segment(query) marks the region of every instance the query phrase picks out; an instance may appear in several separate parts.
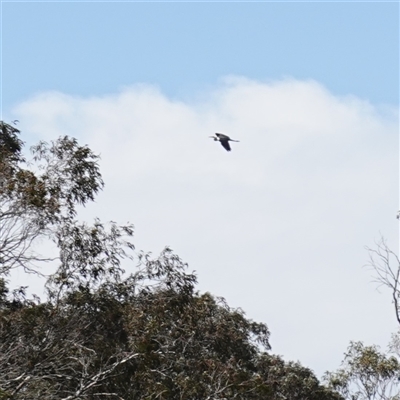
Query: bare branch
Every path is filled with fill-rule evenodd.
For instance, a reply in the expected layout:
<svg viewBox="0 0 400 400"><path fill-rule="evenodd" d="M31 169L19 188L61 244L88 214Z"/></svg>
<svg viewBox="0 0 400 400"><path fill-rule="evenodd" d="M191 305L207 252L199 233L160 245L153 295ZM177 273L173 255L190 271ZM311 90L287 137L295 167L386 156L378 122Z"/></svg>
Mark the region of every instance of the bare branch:
<svg viewBox="0 0 400 400"><path fill-rule="evenodd" d="M376 249L366 248L369 252L370 260L367 265L375 271L376 275L376 282L384 286L388 287L391 291L395 311L395 315L398 322L400 325L400 303L399 305L400 297L400 259L388 246L385 240L382 237L381 240L376 243Z"/></svg>

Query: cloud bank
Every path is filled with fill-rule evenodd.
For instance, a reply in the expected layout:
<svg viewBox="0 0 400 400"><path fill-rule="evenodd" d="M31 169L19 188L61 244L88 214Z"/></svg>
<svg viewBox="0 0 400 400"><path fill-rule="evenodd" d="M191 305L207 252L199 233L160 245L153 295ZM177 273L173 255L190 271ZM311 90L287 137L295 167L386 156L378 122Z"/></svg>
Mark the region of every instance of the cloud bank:
<svg viewBox="0 0 400 400"><path fill-rule="evenodd" d="M237 77L227 77L217 86L197 98L185 101L168 98L154 86L135 85L102 97L82 98L54 92L40 94L15 107L13 116L21 121L21 130L33 139L51 140L61 135L74 136L101 155L101 167L106 186L96 203L82 212L85 218L97 216L104 220L130 221L136 225L136 248L157 252L168 244L198 273L201 290L226 297L230 305L243 308L249 317L267 323L272 332L271 343L275 353L283 354L286 359L299 360L319 373L336 368L350 339L385 345L396 326L388 292L377 292L369 271L362 267L369 258L364 246L374 246L374 240L384 235L397 252L398 225L395 216L398 206L398 115L396 110L379 108L353 96L336 97L315 81L286 80L264 83ZM228 153L217 143L207 137L215 132L222 132L241 142L232 144L232 152Z"/></svg>

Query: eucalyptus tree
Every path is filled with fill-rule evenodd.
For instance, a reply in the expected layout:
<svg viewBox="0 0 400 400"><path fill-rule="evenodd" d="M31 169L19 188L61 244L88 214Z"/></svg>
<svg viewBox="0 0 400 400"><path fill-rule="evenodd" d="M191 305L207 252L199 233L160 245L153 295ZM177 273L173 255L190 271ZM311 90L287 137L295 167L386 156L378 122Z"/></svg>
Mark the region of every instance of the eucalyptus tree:
<svg viewBox="0 0 400 400"><path fill-rule="evenodd" d="M361 342L351 342L340 369L332 373L326 373L325 378L329 383L329 387L343 395L346 399L353 400L400 400L400 364L399 360L395 355L382 352L377 346L366 346Z"/></svg>
<svg viewBox="0 0 400 400"><path fill-rule="evenodd" d="M336 371L326 373L325 380L330 388L339 392L347 399L352 400L400 400L400 261L396 253L391 250L382 237L374 249L368 248L370 258L368 265L374 272L375 280L378 284L390 290L395 318L399 324L398 331L392 335L392 339L386 352L380 350L378 346L367 346L360 342L351 342L340 368Z"/></svg>
<svg viewBox="0 0 400 400"><path fill-rule="evenodd" d="M103 186L98 164L98 157L86 146L79 146L75 138L62 137L50 143L41 142L31 148L32 160L27 161L23 154L24 143L19 137L19 130L10 124L0 121L0 274L8 274L12 268L21 267L30 272L38 272L35 263L48 260L34 252L33 245L36 239L45 236L55 241L55 233L74 220L77 205L85 205L88 201L93 200L96 194Z"/></svg>

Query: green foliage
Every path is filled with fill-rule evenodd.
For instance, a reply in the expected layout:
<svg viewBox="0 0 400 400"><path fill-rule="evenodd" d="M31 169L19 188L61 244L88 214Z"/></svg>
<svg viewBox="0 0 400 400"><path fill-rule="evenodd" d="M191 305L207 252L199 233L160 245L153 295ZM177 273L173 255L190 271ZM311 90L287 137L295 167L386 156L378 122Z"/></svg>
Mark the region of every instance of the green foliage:
<svg viewBox="0 0 400 400"><path fill-rule="evenodd" d="M59 230L64 228L66 224L73 224L77 206L86 204L93 199L103 185L98 165L98 157L86 146L80 146L75 139L66 137L60 138L50 144L42 142L32 148L33 160L28 165L22 155L23 143L19 138L19 130L1 121L0 143L0 273L7 274L12 268L21 267L30 272L38 272L35 263L46 260L32 252L32 246L39 237L47 237L55 241L60 235Z"/></svg>
<svg viewBox="0 0 400 400"><path fill-rule="evenodd" d="M3 167L7 161L8 164L12 164L23 160L21 155L21 151L23 146L23 142L19 139L19 135L20 131L15 127L0 120L0 162Z"/></svg>
<svg viewBox="0 0 400 400"><path fill-rule="evenodd" d="M303 367L300 363L288 362L284 362L280 357L266 354L263 354L259 359L257 367L261 374L267 378L266 380L271 387L275 389L274 393L279 394L279 396L274 398L301 399L318 400L327 399L343 399L340 395L321 385L318 380L310 369Z"/></svg>
<svg viewBox="0 0 400 400"><path fill-rule="evenodd" d="M72 217L76 215L76 204L85 205L88 201L92 201L99 190L103 187L103 183L98 165L98 161L99 157L93 154L91 150L86 146L79 146L76 139L65 136L50 144L42 142L31 148L34 157L34 161L38 163L41 170L40 180L43 184L45 188L45 194L44 198L48 201L52 198L58 206L56 215L66 212L66 216Z"/></svg>
<svg viewBox="0 0 400 400"><path fill-rule="evenodd" d="M3 303L0 314L0 388L13 399L51 398L56 399L99 399L103 398L144 399L209 399L226 398L249 399L274 399L278 398L332 400L341 398L322 386L310 370L296 363L285 363L280 357L269 355L269 331L267 326L247 319L242 311L230 308L223 299L218 299L208 293L201 294L195 291L196 277L186 272L186 266L170 249L165 249L156 260L146 254L141 255L137 271L123 279L108 271L88 281L65 286L61 295L50 297L49 301L42 303L20 299ZM53 291L60 285L53 281L50 285Z"/></svg>
<svg viewBox="0 0 400 400"><path fill-rule="evenodd" d="M396 400L400 399L400 361L394 356L386 355L380 352L377 346L364 346L362 342L351 342L345 357L342 368L333 373L327 373L325 378L328 382L330 387L340 393L346 398L353 400L370 400L377 399Z"/></svg>

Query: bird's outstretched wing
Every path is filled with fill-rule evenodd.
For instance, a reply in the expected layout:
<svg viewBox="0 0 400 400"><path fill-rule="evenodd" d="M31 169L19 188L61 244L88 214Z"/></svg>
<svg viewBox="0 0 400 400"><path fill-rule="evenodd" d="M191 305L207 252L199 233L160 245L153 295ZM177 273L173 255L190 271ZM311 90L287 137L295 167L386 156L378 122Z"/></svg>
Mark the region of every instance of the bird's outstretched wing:
<svg viewBox="0 0 400 400"><path fill-rule="evenodd" d="M231 151L231 149L228 141L226 140L220 140L221 145L228 151Z"/></svg>
<svg viewBox="0 0 400 400"><path fill-rule="evenodd" d="M219 133L215 133L216 136L221 140L230 140L230 138L226 135Z"/></svg>

